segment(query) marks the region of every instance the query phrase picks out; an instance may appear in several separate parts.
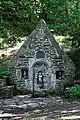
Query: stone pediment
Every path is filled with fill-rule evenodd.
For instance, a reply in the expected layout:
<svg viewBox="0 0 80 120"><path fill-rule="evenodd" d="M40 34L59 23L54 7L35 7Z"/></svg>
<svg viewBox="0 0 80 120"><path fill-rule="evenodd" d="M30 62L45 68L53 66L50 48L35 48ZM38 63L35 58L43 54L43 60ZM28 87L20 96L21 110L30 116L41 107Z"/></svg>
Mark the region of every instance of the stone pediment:
<svg viewBox="0 0 80 120"><path fill-rule="evenodd" d="M37 50L37 44L39 45L40 44L44 43L44 46L48 46L46 47L50 46L55 48L53 49L57 49L56 53L58 54L56 55L60 55L59 56L63 54L63 52L59 46L59 44L58 44L53 36L53 35L48 28L44 20L41 20L33 32L28 36L23 44L17 53L17 57L21 56L21 55L25 54L25 50L29 49L34 47L36 47ZM33 43L36 44L36 46L33 45ZM35 40L39 39L38 40L38 41ZM45 42L44 40L45 38Z"/></svg>

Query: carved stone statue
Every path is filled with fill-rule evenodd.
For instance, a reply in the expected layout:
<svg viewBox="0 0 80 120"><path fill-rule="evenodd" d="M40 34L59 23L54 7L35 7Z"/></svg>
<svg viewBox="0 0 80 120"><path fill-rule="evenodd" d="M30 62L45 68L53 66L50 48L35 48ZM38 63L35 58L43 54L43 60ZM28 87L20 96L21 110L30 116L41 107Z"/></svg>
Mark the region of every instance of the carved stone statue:
<svg viewBox="0 0 80 120"><path fill-rule="evenodd" d="M37 77L37 84L41 84L41 88L45 87L44 86L43 76L42 71L39 71Z"/></svg>

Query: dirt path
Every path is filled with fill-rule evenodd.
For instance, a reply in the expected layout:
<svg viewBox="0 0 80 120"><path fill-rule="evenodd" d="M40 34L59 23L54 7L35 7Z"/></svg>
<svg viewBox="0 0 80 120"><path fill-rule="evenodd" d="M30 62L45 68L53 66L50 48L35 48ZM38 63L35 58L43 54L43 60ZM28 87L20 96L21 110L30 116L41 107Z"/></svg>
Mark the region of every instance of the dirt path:
<svg viewBox="0 0 80 120"><path fill-rule="evenodd" d="M4 99L6 100L1 99L0 102L0 113L4 113L19 114L27 117L34 118L35 118L34 120L37 120L35 119L37 118L41 118L38 120L52 120L61 119L61 117L65 117L64 119L69 119L71 118L68 116L73 116L72 120L76 119L76 118L80 119L79 114L80 116L80 103L79 99L78 101L73 101L65 99L63 99L60 97L59 96L46 98L31 98L30 95L26 95L22 96L14 96L13 98L9 99ZM65 118L67 117L65 116L69 117L69 118Z"/></svg>
<svg viewBox="0 0 80 120"><path fill-rule="evenodd" d="M80 101L72 101L64 99L63 99L60 97L51 97L53 98L49 98L48 101L44 102L45 104L43 109L41 110L36 110L38 111L35 110L29 115L35 117L33 118L37 117L38 119L38 117L45 118L45 120L60 119L68 119L66 120L70 119L74 120L74 119L78 120L79 119L80 120Z"/></svg>

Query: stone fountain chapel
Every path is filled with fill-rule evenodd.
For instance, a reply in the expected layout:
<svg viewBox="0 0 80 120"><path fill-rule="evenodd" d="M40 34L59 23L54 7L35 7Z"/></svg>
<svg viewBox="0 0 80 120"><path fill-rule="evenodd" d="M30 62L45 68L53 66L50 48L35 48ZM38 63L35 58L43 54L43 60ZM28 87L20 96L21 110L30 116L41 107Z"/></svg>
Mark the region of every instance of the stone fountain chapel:
<svg viewBox="0 0 80 120"><path fill-rule="evenodd" d="M44 20L41 20L37 27L36 28L26 39L26 40L16 54L12 59L10 64L9 67L10 75L11 73L10 79L11 83L15 85L17 89L20 89L32 91L40 91L44 90L51 91L56 91L58 92L63 91L65 85L70 84L73 82L75 74L75 67L73 63L68 57L64 51L59 47L59 45L54 38L52 34L48 28Z"/></svg>

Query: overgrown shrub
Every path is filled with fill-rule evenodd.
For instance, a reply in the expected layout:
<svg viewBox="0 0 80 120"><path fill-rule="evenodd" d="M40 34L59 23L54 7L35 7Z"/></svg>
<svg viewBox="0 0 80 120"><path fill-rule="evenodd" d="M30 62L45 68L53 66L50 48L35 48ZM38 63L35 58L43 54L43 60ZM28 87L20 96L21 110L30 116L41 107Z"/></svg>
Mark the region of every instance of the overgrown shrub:
<svg viewBox="0 0 80 120"><path fill-rule="evenodd" d="M8 72L6 68L1 64L0 65L0 79L7 79L8 77Z"/></svg>
<svg viewBox="0 0 80 120"><path fill-rule="evenodd" d="M79 99L80 97L80 85L77 84L69 88L68 93L69 91L69 97L73 99Z"/></svg>

